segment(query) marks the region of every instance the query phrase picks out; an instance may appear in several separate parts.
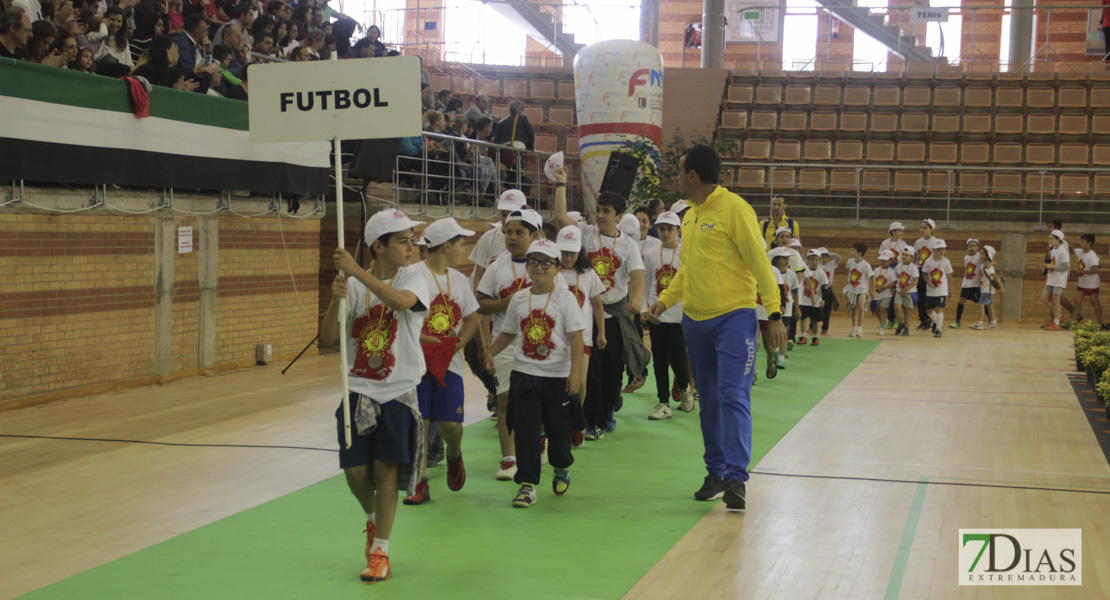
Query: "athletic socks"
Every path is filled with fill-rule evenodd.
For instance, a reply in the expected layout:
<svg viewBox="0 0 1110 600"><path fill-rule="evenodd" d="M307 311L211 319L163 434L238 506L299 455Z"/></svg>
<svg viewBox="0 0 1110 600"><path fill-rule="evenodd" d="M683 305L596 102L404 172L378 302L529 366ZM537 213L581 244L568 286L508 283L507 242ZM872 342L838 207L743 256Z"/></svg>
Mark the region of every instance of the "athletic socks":
<svg viewBox="0 0 1110 600"><path fill-rule="evenodd" d="M382 552L388 555L389 540L384 538L376 537L372 545L371 550L371 554L375 551L380 548Z"/></svg>
<svg viewBox="0 0 1110 600"><path fill-rule="evenodd" d="M373 512L369 512L371 513L366 513L367 522L376 524L375 518L377 513Z"/></svg>
<svg viewBox="0 0 1110 600"><path fill-rule="evenodd" d="M516 457L514 456L504 456L501 461L505 462L510 461L515 463L516 461Z"/></svg>
<svg viewBox="0 0 1110 600"><path fill-rule="evenodd" d="M943 326L944 317L943 313L939 313L939 315L933 317L934 326L939 332Z"/></svg>
<svg viewBox="0 0 1110 600"><path fill-rule="evenodd" d="M955 322L958 323L961 321L964 310L964 304L960 302L957 306L957 309Z"/></svg>

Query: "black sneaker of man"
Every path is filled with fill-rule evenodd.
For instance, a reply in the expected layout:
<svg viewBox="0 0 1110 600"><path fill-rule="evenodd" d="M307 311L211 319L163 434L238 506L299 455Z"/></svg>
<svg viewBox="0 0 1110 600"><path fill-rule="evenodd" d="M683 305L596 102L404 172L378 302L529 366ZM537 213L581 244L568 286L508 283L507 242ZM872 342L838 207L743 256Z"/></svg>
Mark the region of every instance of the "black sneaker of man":
<svg viewBox="0 0 1110 600"><path fill-rule="evenodd" d="M708 501L721 498L725 490L724 481L718 476L714 474L710 474L705 477L703 485L694 495L696 500L701 501Z"/></svg>
<svg viewBox="0 0 1110 600"><path fill-rule="evenodd" d="M724 493L724 499L727 510L743 510L747 507L745 499L746 489L745 483L736 478L725 482Z"/></svg>

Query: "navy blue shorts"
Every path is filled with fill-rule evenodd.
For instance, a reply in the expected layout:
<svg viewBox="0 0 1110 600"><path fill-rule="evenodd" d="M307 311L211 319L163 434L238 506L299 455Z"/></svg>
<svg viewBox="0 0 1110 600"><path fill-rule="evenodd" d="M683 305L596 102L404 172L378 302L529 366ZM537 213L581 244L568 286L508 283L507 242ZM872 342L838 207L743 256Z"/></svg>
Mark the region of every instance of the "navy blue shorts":
<svg viewBox="0 0 1110 600"><path fill-rule="evenodd" d="M417 387L417 393L420 411L423 419L431 421L462 422L464 417L464 403L465 393L463 380L458 374L448 371L444 379L447 387L440 387L435 377L430 375L425 375Z"/></svg>
<svg viewBox="0 0 1110 600"><path fill-rule="evenodd" d="M393 401L382 404L376 428L366 435L358 435L355 420L359 394L351 392L349 401L351 413L352 443L350 450L345 448L342 403L335 411L340 464L341 469L360 466L369 466L376 460L389 463L408 464L413 463L412 448L415 423L411 409L400 402Z"/></svg>
<svg viewBox="0 0 1110 600"><path fill-rule="evenodd" d="M939 308L944 308L945 306L946 297L938 296L926 296L925 301L925 309L928 311Z"/></svg>
<svg viewBox="0 0 1110 600"><path fill-rule="evenodd" d="M968 300L972 302L978 303L980 299L980 287L965 287L961 289L961 299Z"/></svg>

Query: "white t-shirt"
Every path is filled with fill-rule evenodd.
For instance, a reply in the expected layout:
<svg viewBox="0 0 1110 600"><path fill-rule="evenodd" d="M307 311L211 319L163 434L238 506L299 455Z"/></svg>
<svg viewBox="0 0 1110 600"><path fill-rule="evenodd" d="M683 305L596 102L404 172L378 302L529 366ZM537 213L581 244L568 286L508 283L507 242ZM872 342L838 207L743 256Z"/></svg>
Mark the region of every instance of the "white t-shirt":
<svg viewBox="0 0 1110 600"><path fill-rule="evenodd" d="M981 260L977 253L976 255L965 255L963 259L964 263L964 273L961 288L977 288L981 286L981 268L980 270Z"/></svg>
<svg viewBox="0 0 1110 600"><path fill-rule="evenodd" d="M988 276L993 276L996 271L992 265L982 269L980 289L980 294L994 294L994 289Z"/></svg>
<svg viewBox="0 0 1110 600"><path fill-rule="evenodd" d="M505 237L501 224L497 223L494 227L483 234L475 244L468 258L475 265L483 268L487 268L503 253L507 252L504 239Z"/></svg>
<svg viewBox="0 0 1110 600"><path fill-rule="evenodd" d="M916 263L919 268L923 267L926 260L928 260L932 255L932 250L929 246L933 238L925 238L923 237L916 240L913 247L916 253Z"/></svg>
<svg viewBox="0 0 1110 600"><path fill-rule="evenodd" d="M920 272L916 264L911 264L900 263L895 270L897 281L898 281L897 290L900 294L908 296L914 292L916 288L916 284L911 287L910 284L915 279L919 277Z"/></svg>
<svg viewBox="0 0 1110 600"><path fill-rule="evenodd" d="M586 346L593 346L593 330L594 317L593 306L591 301L593 297L601 295L604 290L604 286L594 270L590 269L582 273L572 271L562 270L559 276L577 300L586 322L586 327L583 331L583 341Z"/></svg>
<svg viewBox="0 0 1110 600"><path fill-rule="evenodd" d="M834 257L833 259L827 262L822 262L820 267L825 273L830 287L834 281L835 270L839 265L840 259Z"/></svg>
<svg viewBox="0 0 1110 600"><path fill-rule="evenodd" d="M880 243L879 252L886 250L890 250L893 252L894 256L893 262L900 262L901 258L901 254L904 249L912 247L903 239L900 239L892 243L891 239L887 238Z"/></svg>
<svg viewBox="0 0 1110 600"><path fill-rule="evenodd" d="M938 261L932 258L926 261L921 270L929 280L939 284L939 287L926 286L926 295L929 297L945 297L949 295L948 288L948 277L953 271L949 260L945 257Z"/></svg>
<svg viewBox="0 0 1110 600"><path fill-rule="evenodd" d="M516 336L513 345L514 359L513 370L540 377L564 378L569 376L571 368L571 356L568 333L576 331L584 331L587 325L584 316L573 295L566 288L556 286L551 294L534 294L530 291L513 296L505 315L501 332Z"/></svg>
<svg viewBox="0 0 1110 600"><path fill-rule="evenodd" d="M447 275L434 274L425 261L411 266L424 276L431 301L422 329L423 335L459 337L463 319L478 310L478 303L466 276L454 269L447 267ZM459 346L450 363L449 371L462 376L463 363L462 346Z"/></svg>
<svg viewBox="0 0 1110 600"><path fill-rule="evenodd" d="M1081 272L1086 269L1100 264L1098 255L1093 250L1085 252L1081 249L1076 248L1075 253L1078 259L1078 271ZM1093 274L1085 275L1080 274L1078 278L1078 286L1087 289L1100 289L1100 276L1097 272Z"/></svg>
<svg viewBox="0 0 1110 600"><path fill-rule="evenodd" d="M874 299L879 300L893 297L893 288L889 288L884 290L880 290L879 286L888 284L896 281L897 276L894 268L888 266L884 268L880 264L873 272L873 277L875 281L876 294Z"/></svg>
<svg viewBox="0 0 1110 600"><path fill-rule="evenodd" d="M611 304L625 298L628 294L629 273L644 268L638 243L627 236L618 234L616 238L599 234L599 229L596 225L580 224L583 247L603 284L606 290L602 295L603 304Z"/></svg>
<svg viewBox="0 0 1110 600"><path fill-rule="evenodd" d="M1062 245L1050 251L1049 269L1046 280L1046 285L1057 287L1066 288L1068 275L1069 271L1067 269L1060 271L1056 270L1056 265L1061 265L1070 266L1070 258L1067 249Z"/></svg>
<svg viewBox="0 0 1110 600"><path fill-rule="evenodd" d="M658 250L662 243L658 238L649 235L643 238L638 244L642 258L644 258L650 253Z"/></svg>
<svg viewBox="0 0 1110 600"><path fill-rule="evenodd" d="M822 287L829 285L829 281L824 269L819 266L816 270L808 269L804 270L801 277L799 302L800 306L817 306L821 301Z"/></svg>
<svg viewBox="0 0 1110 600"><path fill-rule="evenodd" d="M858 294L867 294L869 290L869 281L872 276L872 268L865 260L849 259L846 264L846 270L849 278L848 291Z"/></svg>
<svg viewBox="0 0 1110 600"><path fill-rule="evenodd" d="M642 311L656 302L661 294L669 285L681 265L679 255L680 251L678 247L671 249L665 249L660 245L644 256L645 280L645 290ZM664 311L660 318L661 323L682 323L682 302L678 302Z"/></svg>
<svg viewBox="0 0 1110 600"><path fill-rule="evenodd" d="M532 286L532 282L527 272L526 259L516 260L512 259L511 255L507 253L498 257L486 271L478 285L477 292L495 300L508 298L520 290L526 290ZM505 312L501 311L491 316L491 326L495 336L500 331Z"/></svg>
<svg viewBox="0 0 1110 600"><path fill-rule="evenodd" d="M420 333L430 301L426 280L413 265L399 269L390 283L396 289L409 291L416 295L419 303L399 314L383 303L354 277L348 277L347 309L348 335L347 344L347 363L349 374L349 391L370 396L380 403L390 401L415 388L424 376L426 367L420 344Z"/></svg>

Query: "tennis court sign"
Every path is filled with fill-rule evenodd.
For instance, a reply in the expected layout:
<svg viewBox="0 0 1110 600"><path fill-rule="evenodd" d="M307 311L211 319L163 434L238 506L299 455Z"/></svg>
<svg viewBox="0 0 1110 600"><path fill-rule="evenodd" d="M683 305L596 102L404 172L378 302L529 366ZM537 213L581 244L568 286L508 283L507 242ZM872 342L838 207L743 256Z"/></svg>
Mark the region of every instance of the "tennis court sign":
<svg viewBox="0 0 1110 600"><path fill-rule="evenodd" d="M925 7L923 8L913 8L910 12L910 23L935 22L948 22L949 9L945 7Z"/></svg>
<svg viewBox="0 0 1110 600"><path fill-rule="evenodd" d="M249 116L251 142L278 142L394 138L421 135L420 66L416 56L328 61L296 62L251 65L250 70Z"/></svg>

